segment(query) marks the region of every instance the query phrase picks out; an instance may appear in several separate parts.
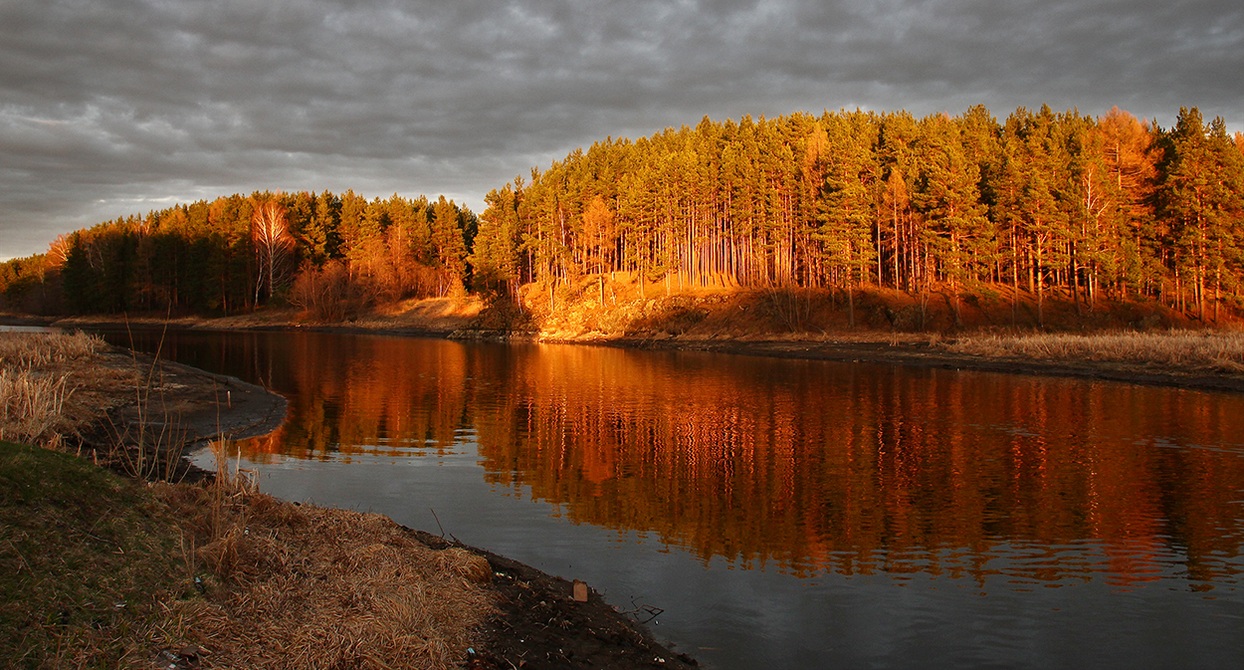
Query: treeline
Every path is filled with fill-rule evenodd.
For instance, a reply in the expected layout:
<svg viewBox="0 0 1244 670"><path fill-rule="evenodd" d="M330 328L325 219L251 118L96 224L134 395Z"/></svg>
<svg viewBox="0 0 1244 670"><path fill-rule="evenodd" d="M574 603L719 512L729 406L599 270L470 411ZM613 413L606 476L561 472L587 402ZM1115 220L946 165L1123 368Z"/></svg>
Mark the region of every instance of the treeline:
<svg viewBox="0 0 1244 670"><path fill-rule="evenodd" d="M368 200L350 190L340 195L325 193L259 193L222 197L110 221L56 239L46 254L0 264L0 289L7 307L35 313L107 313L129 311L163 311L225 314L248 310L277 301L303 306L326 319L338 319L373 302L415 297L441 296L463 291L470 280L467 258L477 225L474 213L442 197L433 202L422 196L412 199L399 196Z"/></svg>
<svg viewBox="0 0 1244 670"><path fill-rule="evenodd" d="M603 304L609 278L636 283L639 292L704 287L833 289L849 298L862 286L897 289L927 298L934 289L953 296L1010 287L1009 296L1029 296L1040 307L1051 294L1088 308L1103 298L1151 298L1207 322L1244 308L1244 135L1229 136L1222 119L1206 122L1196 108L1181 110L1174 127L1166 130L1116 109L1098 119L1069 112L1016 110L1001 124L981 105L957 117L847 111L718 122L709 120L635 140L609 138L488 193L482 216L441 198L369 200L354 193L259 193L229 196L108 222L55 240L47 254L0 264L0 295L6 308L40 313L147 311L235 313L278 301L304 307L323 320L338 320L370 303L474 290L515 299L522 284L538 283L555 311L559 290L595 276Z"/></svg>
<svg viewBox="0 0 1244 670"><path fill-rule="evenodd" d="M621 272L666 286L814 287L851 291L867 285L927 293L934 285L953 294L1004 284L1041 302L1051 292L1090 306L1102 297L1149 297L1204 319L1217 319L1222 306L1239 308L1244 291L1244 137L1230 137L1221 118L1206 123L1196 108L1181 110L1176 125L1167 131L1116 109L1097 120L1077 113L1018 109L1001 124L981 105L957 117L852 111L719 122L708 120L634 141L608 139L487 194L472 261L478 282L513 294L521 283L542 282L553 308L558 287L589 275L599 275L603 302L605 274Z"/></svg>

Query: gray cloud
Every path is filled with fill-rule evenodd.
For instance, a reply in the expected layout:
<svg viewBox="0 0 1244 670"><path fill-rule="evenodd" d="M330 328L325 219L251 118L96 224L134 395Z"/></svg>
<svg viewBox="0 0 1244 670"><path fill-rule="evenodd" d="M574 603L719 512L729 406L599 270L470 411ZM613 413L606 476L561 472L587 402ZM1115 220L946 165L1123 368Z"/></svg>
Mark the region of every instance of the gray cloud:
<svg viewBox="0 0 1244 670"><path fill-rule="evenodd" d="M1234 131L1244 122L1244 87L1237 82L1244 60L1244 9L1227 0L1168 2L1117 0L881 0L869 3L799 1L602 1L538 0L437 2L293 0L275 1L87 0L0 1L0 259L42 251L57 233L182 201L260 189L354 189L369 195L443 193L478 209L485 191L607 135L633 137L698 120L843 108L955 113L981 102L1002 118L1022 104L1102 114L1114 104L1168 126L1181 105L1198 105L1207 117L1223 116Z"/></svg>

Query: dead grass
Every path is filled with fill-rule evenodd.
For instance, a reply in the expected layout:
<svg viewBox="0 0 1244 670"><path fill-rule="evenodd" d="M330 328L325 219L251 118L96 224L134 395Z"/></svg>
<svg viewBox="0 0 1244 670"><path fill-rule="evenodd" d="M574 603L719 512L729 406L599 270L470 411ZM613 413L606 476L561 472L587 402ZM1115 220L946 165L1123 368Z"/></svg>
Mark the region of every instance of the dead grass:
<svg viewBox="0 0 1244 670"><path fill-rule="evenodd" d="M25 369L1 368L0 373L0 406L4 412L0 416L0 439L4 439L26 443L30 442L58 446L61 436L64 404L67 397L73 391L68 386L68 375L41 375Z"/></svg>
<svg viewBox="0 0 1244 670"><path fill-rule="evenodd" d="M454 667L464 658L472 630L492 611L487 583L492 573L486 559L461 549L432 550L386 517L288 504L258 493L252 472L228 467L226 443L216 444L220 466L213 484L160 484L145 489L64 455L5 444L14 451L0 459L0 571L5 605L0 610L0 637L13 637L12 645L0 644L0 664L40 667L110 666L143 667L195 662L201 667L329 668ZM142 414L154 410L155 366L142 366L92 336L16 334L0 339L0 391L4 404L3 437L48 443L94 419L119 402L138 402ZM158 463L139 453L125 470L136 477L164 474ZM164 440L165 432L147 435L139 431L138 442Z"/></svg>
<svg viewBox="0 0 1244 670"><path fill-rule="evenodd" d="M1120 332L1083 335L1066 334L995 335L965 337L941 343L942 347L952 352L994 357L1012 357L1044 360L1095 361L1159 366L1178 370L1237 373L1244 372L1244 333L1207 331L1172 331L1163 333L1137 332Z"/></svg>
<svg viewBox="0 0 1244 670"><path fill-rule="evenodd" d="M209 667L322 668L454 667L464 658L472 630L491 612L487 591L480 585L492 576L485 559L460 549L432 550L384 516L290 504L244 489L227 490L220 499L220 487L160 486L156 491L183 521L196 566L206 573L206 599L184 602L177 612L195 625L184 634L204 651Z"/></svg>
<svg viewBox="0 0 1244 670"><path fill-rule="evenodd" d="M244 473L206 484L142 484L113 475L69 455L0 442L0 666L42 668L81 667L324 668L456 667L466 656L473 629L492 611L487 583L493 572L484 558L461 549L432 550L385 516L288 504L257 492Z"/></svg>
<svg viewBox="0 0 1244 670"><path fill-rule="evenodd" d="M106 344L99 338L81 333L71 334L12 333L0 338L0 438L55 447L60 445L66 435L74 433L86 421L82 411L90 408L74 404L72 400L79 386L95 374L93 368Z"/></svg>
<svg viewBox="0 0 1244 670"><path fill-rule="evenodd" d="M0 367L42 368L95 357L102 350L108 346L99 337L79 332L71 334L57 333L9 333L0 338Z"/></svg>
<svg viewBox="0 0 1244 670"><path fill-rule="evenodd" d="M175 414L165 410L158 360L142 366L135 357L112 347L97 336L75 333L11 333L0 339L0 438L52 448L61 448L83 436L83 432L102 425L108 432L106 449L99 456L130 475L142 479L170 479L179 470L185 435ZM136 420L117 424L110 419L110 410L128 404L135 408Z"/></svg>

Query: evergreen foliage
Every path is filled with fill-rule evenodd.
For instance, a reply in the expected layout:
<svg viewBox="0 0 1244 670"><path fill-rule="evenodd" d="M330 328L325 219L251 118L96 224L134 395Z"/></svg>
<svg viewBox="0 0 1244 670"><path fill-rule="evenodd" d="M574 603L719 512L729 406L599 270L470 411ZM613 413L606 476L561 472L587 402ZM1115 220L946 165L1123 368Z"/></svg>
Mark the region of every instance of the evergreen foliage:
<svg viewBox="0 0 1244 670"><path fill-rule="evenodd" d="M1039 302L1054 292L1089 308L1103 297L1148 296L1204 319L1217 319L1222 306L1240 307L1244 280L1244 160L1240 136L1229 138L1221 119L1205 124L1195 109L1182 111L1175 128L1166 131L1116 109L1100 119L1043 108L1036 112L1020 108L1000 124L980 105L957 117L847 111L718 122L706 118L694 128L669 129L638 141L607 139L536 172L489 193L479 235L488 241L472 260L488 276L549 286L571 284L584 275L623 272L666 287L711 286L836 288L848 292L865 285L925 293L935 286L954 294L992 283L1031 293Z"/></svg>
<svg viewBox="0 0 1244 670"><path fill-rule="evenodd" d="M1042 301L1054 293L1089 309L1101 298L1147 297L1209 322L1244 306L1244 135L1229 136L1221 118L1206 123L1196 108L1182 109L1174 128L1165 130L1116 109L1097 120L1072 111L1017 109L1000 123L981 105L959 116L847 111L718 122L709 120L635 140L608 138L487 193L481 217L443 197L367 199L355 192L231 195L108 222L53 241L47 254L0 264L0 296L8 309L47 313L144 311L231 313L285 300L332 318L372 302L445 295L472 289L496 298L514 298L522 284L539 283L555 310L558 288L595 276L603 304L606 278L624 273L644 291L709 287L769 289L830 288L847 294L868 285L926 296L934 289L958 296L992 285Z"/></svg>

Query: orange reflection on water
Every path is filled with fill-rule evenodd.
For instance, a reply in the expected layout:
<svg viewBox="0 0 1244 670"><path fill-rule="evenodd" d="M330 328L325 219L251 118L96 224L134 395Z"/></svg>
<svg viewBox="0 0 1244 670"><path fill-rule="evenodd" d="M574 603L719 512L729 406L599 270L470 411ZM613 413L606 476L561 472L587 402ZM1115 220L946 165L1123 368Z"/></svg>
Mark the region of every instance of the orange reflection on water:
<svg viewBox="0 0 1244 670"><path fill-rule="evenodd" d="M1234 396L1029 377L587 347L466 345L449 341L293 335L272 354L273 385L290 393L290 418L281 433L245 444L251 459L279 453L304 458L347 458L361 453L400 457L445 452L473 439L489 482L555 504L576 522L645 533L694 552L706 561L721 558L743 567L770 567L807 576L827 571L848 575L878 572L998 578L1049 585L1102 573L1116 587L1130 587L1182 568L1193 583L1238 576L1244 534L1244 446L1244 400Z"/></svg>

